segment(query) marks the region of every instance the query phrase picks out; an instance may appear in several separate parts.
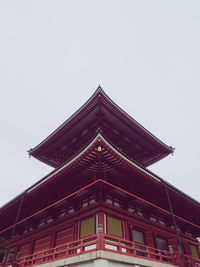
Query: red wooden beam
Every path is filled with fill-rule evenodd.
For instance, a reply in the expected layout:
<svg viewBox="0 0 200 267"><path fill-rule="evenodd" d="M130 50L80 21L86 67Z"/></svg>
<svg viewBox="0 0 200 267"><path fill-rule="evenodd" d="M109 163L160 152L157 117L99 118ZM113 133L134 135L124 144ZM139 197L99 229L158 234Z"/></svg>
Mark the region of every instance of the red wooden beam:
<svg viewBox="0 0 200 267"><path fill-rule="evenodd" d="M172 213L152 203L137 196L125 190L110 183L104 180L100 179L99 179L95 181L77 191L65 197L60 200L55 202L43 209L23 219L18 222L17 223L16 225L20 224L25 221L43 212L61 202L73 196L79 192L88 188L98 183L103 183L120 191L130 196L142 201L155 208L172 216ZM200 229L200 226L197 225L185 219L174 214L174 216L178 219L187 223L199 229ZM1 231L0 230L0 234L12 228L15 225L12 225Z"/></svg>

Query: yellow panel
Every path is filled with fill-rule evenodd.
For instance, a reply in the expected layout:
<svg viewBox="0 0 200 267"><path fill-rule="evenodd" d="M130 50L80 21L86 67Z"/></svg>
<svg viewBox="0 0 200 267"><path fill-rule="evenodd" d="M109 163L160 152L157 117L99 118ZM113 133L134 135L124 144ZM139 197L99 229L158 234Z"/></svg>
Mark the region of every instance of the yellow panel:
<svg viewBox="0 0 200 267"><path fill-rule="evenodd" d="M190 245L191 250L192 254L192 257L197 258L199 258L196 247L192 245Z"/></svg>
<svg viewBox="0 0 200 267"><path fill-rule="evenodd" d="M107 224L108 234L109 234L117 236L122 237L122 222L119 220L108 216L107 218L107 222L108 226Z"/></svg>
<svg viewBox="0 0 200 267"><path fill-rule="evenodd" d="M91 218L86 219L82 221L81 220L81 225L80 238L81 238L91 235L95 234L95 222L94 217L89 217Z"/></svg>
<svg viewBox="0 0 200 267"><path fill-rule="evenodd" d="M7 258L10 259L14 256L15 252L15 247L11 248L10 247Z"/></svg>

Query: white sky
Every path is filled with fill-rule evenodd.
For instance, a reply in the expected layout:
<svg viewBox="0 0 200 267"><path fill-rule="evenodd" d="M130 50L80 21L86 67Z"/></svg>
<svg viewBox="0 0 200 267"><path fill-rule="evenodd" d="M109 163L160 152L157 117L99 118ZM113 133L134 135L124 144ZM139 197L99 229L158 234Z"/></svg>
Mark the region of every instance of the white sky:
<svg viewBox="0 0 200 267"><path fill-rule="evenodd" d="M1 170L0 181L0 206L4 204L48 173L51 168L33 158L29 159L26 151L44 139L82 105L93 93L96 88L100 84L108 95L121 107L146 128L167 144L176 148L174 155L149 168L154 172L200 202L200 182L199 178L200 156L199 93L200 81L200 1L168 0L164 1L104 0L79 0L54 0L15 1L3 0L0 3L0 143L1 150L0 155Z"/></svg>

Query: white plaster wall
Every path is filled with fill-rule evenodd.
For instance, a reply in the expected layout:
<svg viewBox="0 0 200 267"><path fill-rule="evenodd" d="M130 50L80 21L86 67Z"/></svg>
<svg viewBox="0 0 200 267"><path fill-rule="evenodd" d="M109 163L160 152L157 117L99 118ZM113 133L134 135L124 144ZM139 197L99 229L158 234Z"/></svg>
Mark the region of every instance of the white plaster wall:
<svg viewBox="0 0 200 267"><path fill-rule="evenodd" d="M76 267L106 267L110 266L108 264L108 260L102 259L96 259L98 260L94 260L91 262L79 263L72 266Z"/></svg>
<svg viewBox="0 0 200 267"><path fill-rule="evenodd" d="M113 261L111 261L104 259L97 259L90 262L81 263L65 266L66 267L147 267L146 262L145 265L134 264L124 263L117 262ZM160 267L160 263L154 262L150 264L152 265L147 265L150 267ZM165 266L167 265L162 265Z"/></svg>
<svg viewBox="0 0 200 267"><path fill-rule="evenodd" d="M157 262L145 259L132 257L133 256L128 256L120 254L104 251L96 251L94 252L88 253L71 257L53 262L40 265L40 267L173 267L176 265L173 265L165 263Z"/></svg>
<svg viewBox="0 0 200 267"><path fill-rule="evenodd" d="M79 264L81 263L73 265L73 267L134 267L138 266L139 267L139 265L127 264L120 263L116 262L112 262L108 260L104 259L97 259L92 262L85 263Z"/></svg>

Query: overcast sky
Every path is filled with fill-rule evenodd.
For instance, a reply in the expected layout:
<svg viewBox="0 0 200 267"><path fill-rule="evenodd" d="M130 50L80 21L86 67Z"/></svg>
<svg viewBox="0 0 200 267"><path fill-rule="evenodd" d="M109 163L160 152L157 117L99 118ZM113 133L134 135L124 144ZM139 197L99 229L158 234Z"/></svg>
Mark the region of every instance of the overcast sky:
<svg viewBox="0 0 200 267"><path fill-rule="evenodd" d="M195 199L200 201L200 177L199 173L200 163L200 127L199 123L200 105L200 1L169 0L163 1L106 0L54 1L48 0L18 1L0 0L0 110L0 162L1 166L0 185L0 206L4 204L48 173L51 168L33 158L28 158L27 150L35 146L52 132L83 104L93 93L100 84L108 95L123 109L146 128L167 144L176 148L174 155L162 160L150 168L154 172Z"/></svg>

